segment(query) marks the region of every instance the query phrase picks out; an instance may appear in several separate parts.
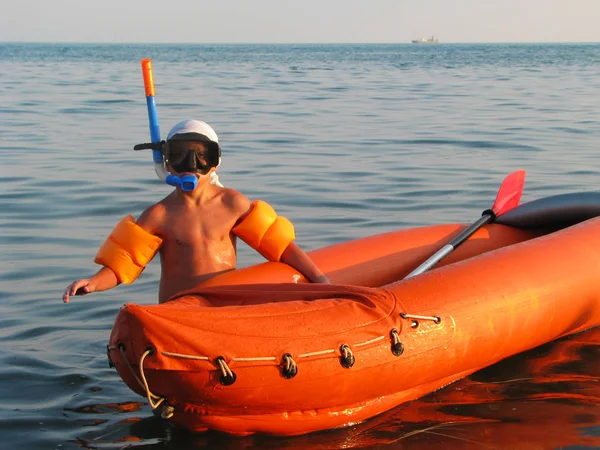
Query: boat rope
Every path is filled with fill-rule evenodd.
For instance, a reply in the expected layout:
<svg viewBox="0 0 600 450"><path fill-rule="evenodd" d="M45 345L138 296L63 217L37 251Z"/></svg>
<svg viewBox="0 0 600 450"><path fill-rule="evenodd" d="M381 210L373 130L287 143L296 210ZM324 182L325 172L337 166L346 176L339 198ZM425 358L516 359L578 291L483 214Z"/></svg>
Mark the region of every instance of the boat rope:
<svg viewBox="0 0 600 450"><path fill-rule="evenodd" d="M177 357L185 359L202 360L209 360L209 357L205 356L191 355L169 352L162 351L161 354L167 356Z"/></svg>
<svg viewBox="0 0 600 450"><path fill-rule="evenodd" d="M383 335L351 345L344 343L338 349L334 348L304 353L297 355L297 360L293 358L291 353L284 354L280 363L282 374L285 378L292 378L298 373L298 365L296 361L304 358L316 357L325 355L338 354L341 365L346 368L350 368L354 365L356 360L352 348L364 347L385 340L386 336ZM149 346L141 357L139 363L139 371L141 378L137 376L135 369L127 358L124 344L119 344L115 346L108 346L108 351L119 350L125 363L136 380L146 393L149 405L155 410L166 398L151 393L144 371L144 359L155 351ZM211 362L221 372L220 383L227 386L236 382L236 374L229 366L223 356L219 356ZM394 327L388 335L391 342L391 352L396 356L403 355L404 347L400 339L399 331ZM416 328L418 324L417 320L430 320L437 324L441 323L441 318L437 316L431 316L400 313L401 318L413 321L412 328ZM165 351L161 351L162 356L194 360L211 361L210 357L202 355L192 355ZM276 356L264 356L262 357L236 357L230 358L230 362L245 362L278 361ZM172 411L167 411L165 406L162 411L168 416L172 415Z"/></svg>
<svg viewBox="0 0 600 450"><path fill-rule="evenodd" d="M118 346L118 348L124 361L131 372L134 378L143 389L145 387L144 386L140 378L137 376L135 371L133 367L129 361L126 357L125 347L122 344ZM115 347L111 349L117 349L117 347Z"/></svg>
<svg viewBox="0 0 600 450"><path fill-rule="evenodd" d="M161 417L166 420L170 419L174 414L174 407L170 405L163 405L163 408L161 413Z"/></svg>
<svg viewBox="0 0 600 450"><path fill-rule="evenodd" d="M193 355L171 352L165 351L161 351L161 354L165 356L185 359L210 361L210 357L199 355ZM272 356L263 356L261 357L234 357L229 359L233 362L249 362L272 361L276 361L278 357ZM336 353L336 348L322 350L304 353L298 355L298 359L324 355L329 354ZM385 334L365 341L353 344L353 348L371 345L386 338ZM220 366L216 365L219 369Z"/></svg>
<svg viewBox="0 0 600 450"><path fill-rule="evenodd" d="M225 361L224 358L220 357L216 359L216 361L219 365L222 372L223 376L231 376L234 374L233 373Z"/></svg>
<svg viewBox="0 0 600 450"><path fill-rule="evenodd" d="M358 347L368 345L379 341L386 338L385 337L384 335L378 337L361 343L355 344L354 343L354 347Z"/></svg>
<svg viewBox="0 0 600 450"><path fill-rule="evenodd" d="M277 359L276 357L247 357L243 358L231 358L232 361L244 362L263 361L273 361Z"/></svg>
<svg viewBox="0 0 600 450"><path fill-rule="evenodd" d="M131 364L126 356L125 346L122 343L117 346L109 346L108 349L111 350L119 350L125 363L129 369L131 373L134 378L146 393L147 398L150 406L154 409L160 405L165 399L152 393L149 389L148 385L143 369L143 363L147 355L154 353L151 349L147 349L140 359L139 368L141 379L137 375L134 368ZM154 403L153 399L159 400L155 403Z"/></svg>
<svg viewBox="0 0 600 450"><path fill-rule="evenodd" d="M146 392L147 399L149 404L153 410L157 408L165 399L164 397L160 397L156 395L151 392L146 379L143 366L144 361L147 356L153 353L153 349L149 348L142 354L139 364L139 369L141 377L143 382L143 386ZM157 399L158 400L155 404L153 399Z"/></svg>
<svg viewBox="0 0 600 450"><path fill-rule="evenodd" d="M432 321L437 324L441 323L441 317L437 316L433 316L417 315L412 314L400 313L400 316L404 319L428 320Z"/></svg>
<svg viewBox="0 0 600 450"><path fill-rule="evenodd" d="M350 368L354 365L355 361L355 358L348 344L342 344L340 347L340 351L342 355L340 358L340 362L343 367L346 368Z"/></svg>
<svg viewBox="0 0 600 450"><path fill-rule="evenodd" d="M335 349L327 349L329 350L324 350L320 351L310 352L298 355L298 358L302 358L314 356L318 356L331 353L335 353Z"/></svg>
<svg viewBox="0 0 600 450"><path fill-rule="evenodd" d="M221 384L225 385L229 385L233 384L236 380L236 374L230 369L225 360L223 356L218 356L215 361L218 365L221 370L222 376L221 374L220 380Z"/></svg>
<svg viewBox="0 0 600 450"><path fill-rule="evenodd" d="M288 353L283 355L282 362L282 376L288 379L292 378L297 374L298 370L297 364L293 359L292 355Z"/></svg>
<svg viewBox="0 0 600 450"><path fill-rule="evenodd" d="M398 331L394 328L390 331L390 336L392 340L392 353L396 356L400 356L404 351L404 347L400 339Z"/></svg>

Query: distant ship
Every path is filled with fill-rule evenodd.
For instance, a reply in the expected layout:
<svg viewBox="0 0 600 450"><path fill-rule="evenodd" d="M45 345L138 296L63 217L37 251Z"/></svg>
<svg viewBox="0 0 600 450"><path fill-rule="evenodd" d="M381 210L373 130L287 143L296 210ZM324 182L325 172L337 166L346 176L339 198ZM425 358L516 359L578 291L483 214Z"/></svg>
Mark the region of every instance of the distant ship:
<svg viewBox="0 0 600 450"><path fill-rule="evenodd" d="M423 44L440 43L438 42L440 41L433 36L430 38L423 38L423 37L413 40L412 39L412 43L417 44Z"/></svg>

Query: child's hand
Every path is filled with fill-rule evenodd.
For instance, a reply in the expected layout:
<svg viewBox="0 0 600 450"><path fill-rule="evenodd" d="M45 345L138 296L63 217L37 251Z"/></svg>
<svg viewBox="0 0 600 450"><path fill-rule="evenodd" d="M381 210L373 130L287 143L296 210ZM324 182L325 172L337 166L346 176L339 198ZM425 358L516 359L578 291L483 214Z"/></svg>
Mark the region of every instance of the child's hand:
<svg viewBox="0 0 600 450"><path fill-rule="evenodd" d="M95 288L89 279L82 279L73 282L67 287L63 296L63 302L68 304L70 296L79 295L85 295L94 292Z"/></svg>

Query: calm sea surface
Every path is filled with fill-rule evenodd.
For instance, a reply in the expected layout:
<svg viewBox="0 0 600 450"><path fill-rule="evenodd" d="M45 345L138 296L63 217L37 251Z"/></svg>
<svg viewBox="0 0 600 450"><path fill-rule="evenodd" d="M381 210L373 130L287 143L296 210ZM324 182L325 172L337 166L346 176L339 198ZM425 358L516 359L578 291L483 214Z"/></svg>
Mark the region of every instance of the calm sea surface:
<svg viewBox="0 0 600 450"><path fill-rule="evenodd" d="M0 449L86 449L307 448L528 449L600 447L600 330L592 330L513 357L426 397L351 428L286 439L260 436L235 438L216 433L193 435L154 419L146 401L129 390L107 363L105 346L118 308L125 302L156 303L159 265L154 261L135 284L61 303L62 291L72 280L92 274L97 268L92 261L98 247L120 218L129 213L136 215L171 191L155 177L149 152L133 152L132 145L150 140L139 59L153 58L158 113L163 135L177 121L189 118L203 119L215 127L223 146L221 181L253 198L266 199L296 224L299 245L308 250L350 239L408 227L445 222L472 222L492 204L503 177L518 168L528 171L523 202L558 193L599 190L600 178L600 44L551 45L74 45L0 44ZM260 257L245 247L240 250L239 266L260 262Z"/></svg>

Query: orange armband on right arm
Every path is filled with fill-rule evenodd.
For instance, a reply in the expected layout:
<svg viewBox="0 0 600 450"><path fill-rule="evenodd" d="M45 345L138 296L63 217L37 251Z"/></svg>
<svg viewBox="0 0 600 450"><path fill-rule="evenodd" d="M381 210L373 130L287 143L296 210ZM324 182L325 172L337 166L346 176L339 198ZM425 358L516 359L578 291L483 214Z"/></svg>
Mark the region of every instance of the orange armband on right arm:
<svg viewBox="0 0 600 450"><path fill-rule="evenodd" d="M145 267L155 255L162 242L161 238L150 233L135 223L133 218L130 214L119 222L100 248L94 260L95 263L108 267L114 272L120 282L128 284L132 283L141 273Z"/></svg>
<svg viewBox="0 0 600 450"><path fill-rule="evenodd" d="M252 208L249 214L238 224L232 230L232 232L270 261L279 261L283 253L289 245L295 238L295 233L293 224L286 218L278 215L268 203L259 200L252 202Z"/></svg>

